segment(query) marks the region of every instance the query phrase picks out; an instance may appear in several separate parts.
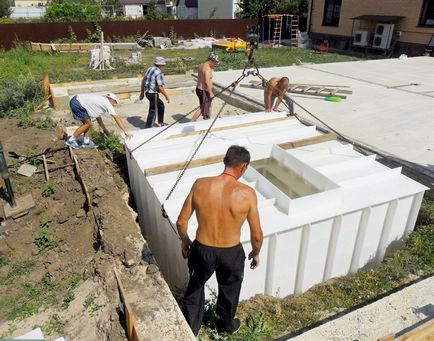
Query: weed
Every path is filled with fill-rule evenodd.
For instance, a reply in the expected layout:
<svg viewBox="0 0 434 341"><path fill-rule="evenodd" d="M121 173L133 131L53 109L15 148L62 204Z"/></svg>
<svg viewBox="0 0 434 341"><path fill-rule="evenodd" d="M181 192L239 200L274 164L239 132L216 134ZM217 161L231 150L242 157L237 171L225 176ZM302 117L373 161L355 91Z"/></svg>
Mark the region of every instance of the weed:
<svg viewBox="0 0 434 341"><path fill-rule="evenodd" d="M68 290L67 291L63 299L63 308L66 309L68 308L70 303L75 299L75 295L74 290L77 286L81 279L81 276L77 275L79 274L74 274L70 281Z"/></svg>
<svg viewBox="0 0 434 341"><path fill-rule="evenodd" d="M42 189L42 194L44 197L48 197L54 194L55 192L55 184L52 180L48 180L44 182Z"/></svg>
<svg viewBox="0 0 434 341"><path fill-rule="evenodd" d="M43 324L42 328L43 332L49 335L54 334L52 333L64 334L64 330L65 324L62 320L58 314L52 314L51 316L50 314L48 321Z"/></svg>
<svg viewBox="0 0 434 341"><path fill-rule="evenodd" d="M34 284L27 283L19 286L20 291L16 294L8 297L4 300L0 302L0 311L4 312L5 315L8 320L20 320L33 315L39 312L41 308L44 308L55 304L56 302L55 296L58 285L52 281L51 277L47 273L40 281Z"/></svg>
<svg viewBox="0 0 434 341"><path fill-rule="evenodd" d="M3 255L1 255L0 258L0 268L4 266L9 264L10 262L9 258Z"/></svg>
<svg viewBox="0 0 434 341"><path fill-rule="evenodd" d="M34 212L36 215L40 215L45 211L44 207L40 206L37 206L34 211Z"/></svg>
<svg viewBox="0 0 434 341"><path fill-rule="evenodd" d="M16 262L11 262L8 258L4 257L2 257L2 266L4 266L8 265L10 269L8 273L5 277L0 277L0 284L9 284L13 282L15 280L23 275L28 274L35 264L32 260L27 260Z"/></svg>
<svg viewBox="0 0 434 341"><path fill-rule="evenodd" d="M66 309L68 308L70 303L75 299L75 294L72 288L69 288L64 296L63 301L63 308Z"/></svg>
<svg viewBox="0 0 434 341"><path fill-rule="evenodd" d="M70 282L70 288L75 289L78 285L82 279L82 277L80 275L76 274L74 274L71 279Z"/></svg>
<svg viewBox="0 0 434 341"><path fill-rule="evenodd" d="M174 26L171 26L170 29L168 36L168 37L171 41L171 43L175 45L176 43L177 45L178 40L178 36L174 28Z"/></svg>
<svg viewBox="0 0 434 341"><path fill-rule="evenodd" d="M28 102L36 101L40 102L42 95L42 89L41 82L35 79L30 73L18 75L14 78L10 79L3 79L0 76L0 117L8 116L14 110L20 108ZM21 56L25 57L15 62L21 62L21 70L26 69L25 65L29 62L25 59L29 56L24 51Z"/></svg>
<svg viewBox="0 0 434 341"><path fill-rule="evenodd" d="M36 157L37 152L36 151L37 146L35 145L34 145L28 149L26 153L27 162L35 166L36 166L42 162Z"/></svg>
<svg viewBox="0 0 434 341"><path fill-rule="evenodd" d="M113 152L121 152L123 148L123 144L120 139L118 135L114 132L110 132L109 136L105 136L100 130L92 130L92 138L94 142L98 145L98 149L104 150L107 149Z"/></svg>
<svg viewBox="0 0 434 341"><path fill-rule="evenodd" d="M11 115L17 117L18 122L18 126L25 128L34 127L41 129L48 129L53 127L53 121L49 112L45 110L42 118L37 118L33 112L35 109L35 102L27 102L24 106L17 110L11 111Z"/></svg>
<svg viewBox="0 0 434 341"><path fill-rule="evenodd" d="M416 224L416 226L427 225L433 225L434 223L434 199L429 198L425 198L422 202L420 210L418 216Z"/></svg>
<svg viewBox="0 0 434 341"><path fill-rule="evenodd" d="M51 237L49 232L49 228L52 222L51 218L45 218L41 220L39 228L37 231L37 237L36 237L34 242L38 249L41 253L48 249L51 249L57 246L60 240L56 240Z"/></svg>
<svg viewBox="0 0 434 341"><path fill-rule="evenodd" d="M96 297L94 293L90 293L85 299L84 304L83 302L83 307L90 312L91 316L92 315L101 308L103 307L103 305L97 304L96 301Z"/></svg>

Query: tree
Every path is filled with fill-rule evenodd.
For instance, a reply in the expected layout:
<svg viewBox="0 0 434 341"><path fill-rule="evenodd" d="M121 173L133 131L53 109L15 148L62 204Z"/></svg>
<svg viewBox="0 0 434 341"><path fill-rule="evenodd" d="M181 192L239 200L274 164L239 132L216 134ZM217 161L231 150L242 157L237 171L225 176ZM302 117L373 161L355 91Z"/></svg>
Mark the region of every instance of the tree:
<svg viewBox="0 0 434 341"><path fill-rule="evenodd" d="M0 18L2 18L9 17L11 13L11 4L10 0L0 0Z"/></svg>
<svg viewBox="0 0 434 341"><path fill-rule="evenodd" d="M121 1L119 0L102 0L101 3L102 6L105 12L110 16L114 16L121 12L122 12L122 8Z"/></svg>
<svg viewBox="0 0 434 341"><path fill-rule="evenodd" d="M297 15L301 17L307 17L308 7L308 0L241 0L239 5L240 9L238 16L242 18L259 18L266 14L271 14L275 13L282 14L292 14Z"/></svg>
<svg viewBox="0 0 434 341"><path fill-rule="evenodd" d="M102 18L101 7L90 3L79 3L66 1L64 2L57 1L52 1L51 5L48 6L44 17L47 22L58 22L81 21L96 21Z"/></svg>

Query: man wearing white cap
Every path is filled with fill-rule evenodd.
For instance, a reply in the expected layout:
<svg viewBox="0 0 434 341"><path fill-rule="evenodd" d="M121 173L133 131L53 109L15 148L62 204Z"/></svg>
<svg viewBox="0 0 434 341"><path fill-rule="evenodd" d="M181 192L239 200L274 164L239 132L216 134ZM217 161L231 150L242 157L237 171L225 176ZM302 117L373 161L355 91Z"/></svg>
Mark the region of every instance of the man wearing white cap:
<svg viewBox="0 0 434 341"><path fill-rule="evenodd" d="M119 101L118 97L114 93L109 93L103 97L103 95L88 93L90 94L79 94L73 97L70 101L70 106L72 113L74 119L81 121L82 125L76 129L72 136L67 139L66 144L75 149L83 147L93 148L98 147L90 140L89 135L91 131L92 119L96 119L98 123L101 127L105 135L109 136L109 132L105 126L100 115L107 114L111 115L118 125L129 139L132 135L128 131L121 117L116 114L114 107ZM82 134L84 135L84 141L82 144L78 144L76 139Z"/></svg>
<svg viewBox="0 0 434 341"><path fill-rule="evenodd" d="M168 103L170 103L169 97L164 87L164 74L162 70L166 64L164 57L156 57L153 67L148 68L144 75L141 88L140 99L141 101L146 94L146 97L149 101L149 110L145 128L149 128L153 127L157 112L158 120L158 126L168 125L164 122L164 115L165 107L163 101L159 97L160 92L164 95Z"/></svg>

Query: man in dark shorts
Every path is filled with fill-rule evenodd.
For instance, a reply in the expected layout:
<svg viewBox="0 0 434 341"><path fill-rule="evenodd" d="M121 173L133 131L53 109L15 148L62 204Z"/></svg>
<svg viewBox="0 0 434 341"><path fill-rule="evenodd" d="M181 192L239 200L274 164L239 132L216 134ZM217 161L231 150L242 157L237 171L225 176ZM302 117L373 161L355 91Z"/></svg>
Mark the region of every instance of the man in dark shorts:
<svg viewBox="0 0 434 341"><path fill-rule="evenodd" d="M118 97L113 93L109 93L105 96L92 93L87 94L80 94L73 96L70 102L70 106L72 113L74 119L81 122L81 126L79 126L71 136L67 139L66 144L72 148L76 149L81 148L96 148L97 146L91 141L89 137L92 125L92 119L96 119L106 136L108 136L109 132L105 126L101 116L104 114L111 115L128 139L132 136L128 131L122 119L115 111L114 107L119 101ZM84 136L83 144L78 144L77 139L82 133Z"/></svg>
<svg viewBox="0 0 434 341"><path fill-rule="evenodd" d="M205 302L204 285L215 271L219 287L216 310L219 319L217 323L217 330L221 332L236 333L240 327L240 320L235 317L244 273L245 254L240 241L241 227L247 218L250 229L252 250L247 257L251 260L250 268L255 269L259 263L259 253L262 245L263 237L257 205L256 193L254 189L238 181L247 168L250 161L250 154L245 148L238 146L231 146L228 150L224 159L225 168L222 174L213 177L201 178L196 181L185 201L177 221L178 232L182 243L181 248L182 256L188 259L190 278L182 307L184 315L194 334L198 335L203 319ZM195 210L198 223L195 241L191 241L187 232L189 219Z"/></svg>
<svg viewBox="0 0 434 341"><path fill-rule="evenodd" d="M213 97L212 84L212 70L218 63L218 57L215 53L211 52L208 57L207 61L199 65L198 72L198 76L196 90L196 94L199 99L200 107L195 113L192 118L192 121L196 121L202 113L203 119L209 119L211 114L211 98Z"/></svg>

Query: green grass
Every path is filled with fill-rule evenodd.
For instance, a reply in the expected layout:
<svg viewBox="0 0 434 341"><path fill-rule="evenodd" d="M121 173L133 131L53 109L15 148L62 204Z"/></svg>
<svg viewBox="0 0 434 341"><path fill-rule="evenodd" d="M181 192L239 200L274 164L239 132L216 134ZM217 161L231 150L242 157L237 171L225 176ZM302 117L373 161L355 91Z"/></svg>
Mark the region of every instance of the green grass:
<svg viewBox="0 0 434 341"><path fill-rule="evenodd" d="M49 229L52 222L51 218L43 218L40 222L39 229L35 232L37 233L37 237L35 239L34 243L37 247L40 253L41 252L42 253L47 250L51 249L55 247L59 244L59 240L57 240L51 236L50 231Z"/></svg>
<svg viewBox="0 0 434 341"><path fill-rule="evenodd" d="M40 310L56 303L56 292L59 286L59 285L53 282L47 273L39 282L33 284L27 283L17 285L18 293L9 296L0 301L0 310L7 320L20 320L38 313Z"/></svg>
<svg viewBox="0 0 434 341"><path fill-rule="evenodd" d="M69 287L66 292L63 299L63 303L62 307L65 309L67 309L68 308L70 303L75 299L75 293L74 291L75 289L78 285L81 280L81 276L80 276L76 274L71 278L69 285Z"/></svg>
<svg viewBox="0 0 434 341"><path fill-rule="evenodd" d="M42 328L43 332L48 335L51 335L55 333L60 334L64 334L65 332L64 328L66 323L62 320L58 314L52 314L51 316L50 314L48 321L43 324L41 328Z"/></svg>
<svg viewBox="0 0 434 341"><path fill-rule="evenodd" d="M182 73L189 69L196 70L198 64L206 60L210 49L206 48L191 50L163 50L149 48L142 50L142 64L130 66L120 63L116 64L116 71L97 71L88 69L89 53L50 53L30 51L20 44L17 48L9 51L0 51L0 80L8 80L13 79L19 75L31 75L41 81L43 72L48 72L52 83L60 82L81 81L88 79L105 79L113 77L134 77L143 72L145 68L153 64L155 56L159 55L171 59L164 70L166 74ZM260 67L283 66L291 65L298 62L323 63L341 61L357 60L357 58L333 53L320 55L317 51L306 49L290 49L286 47L276 49L262 48L255 51L255 59ZM244 54L233 54L217 50L222 62L215 70L239 69L243 68L246 58ZM182 57L194 57L195 61L190 62L184 61ZM117 52L119 56L128 57L129 52Z"/></svg>
<svg viewBox="0 0 434 341"><path fill-rule="evenodd" d="M49 197L55 193L55 184L52 180L48 180L46 181L45 181L42 187L42 196L47 197Z"/></svg>
<svg viewBox="0 0 434 341"><path fill-rule="evenodd" d="M30 273L33 268L35 264L32 260L26 260L13 262L5 256L0 257L0 267L3 267L9 265L9 270L6 276L0 276L0 285L9 284L13 283L16 279L22 276Z"/></svg>
<svg viewBox="0 0 434 341"><path fill-rule="evenodd" d="M396 289L417 278L434 275L434 203L433 199L425 198L419 214L417 227L407 240L404 247L385 259L377 269L368 271L363 271L333 280L316 286L299 296L280 299L268 296L257 295L253 301L249 300L240 303L237 314L242 320L242 327L239 333L233 336L218 334L215 329L215 314L213 310L215 303L215 297L211 299L204 320L204 325L200 334L200 340L270 340L299 331L335 314L364 304Z"/></svg>
<svg viewBox="0 0 434 341"><path fill-rule="evenodd" d="M92 139L94 143L98 145L98 149L102 150L106 150L106 149L111 151L117 153L121 152L123 149L123 144L119 137L115 132L111 131L109 135L110 136L105 136L103 132L97 129L93 129L91 133Z"/></svg>
<svg viewBox="0 0 434 341"><path fill-rule="evenodd" d="M103 305L96 303L96 297L94 293L90 293L85 299L84 303L83 304L84 309L88 311L89 312L92 317L96 311L97 312L101 307L102 309Z"/></svg>

